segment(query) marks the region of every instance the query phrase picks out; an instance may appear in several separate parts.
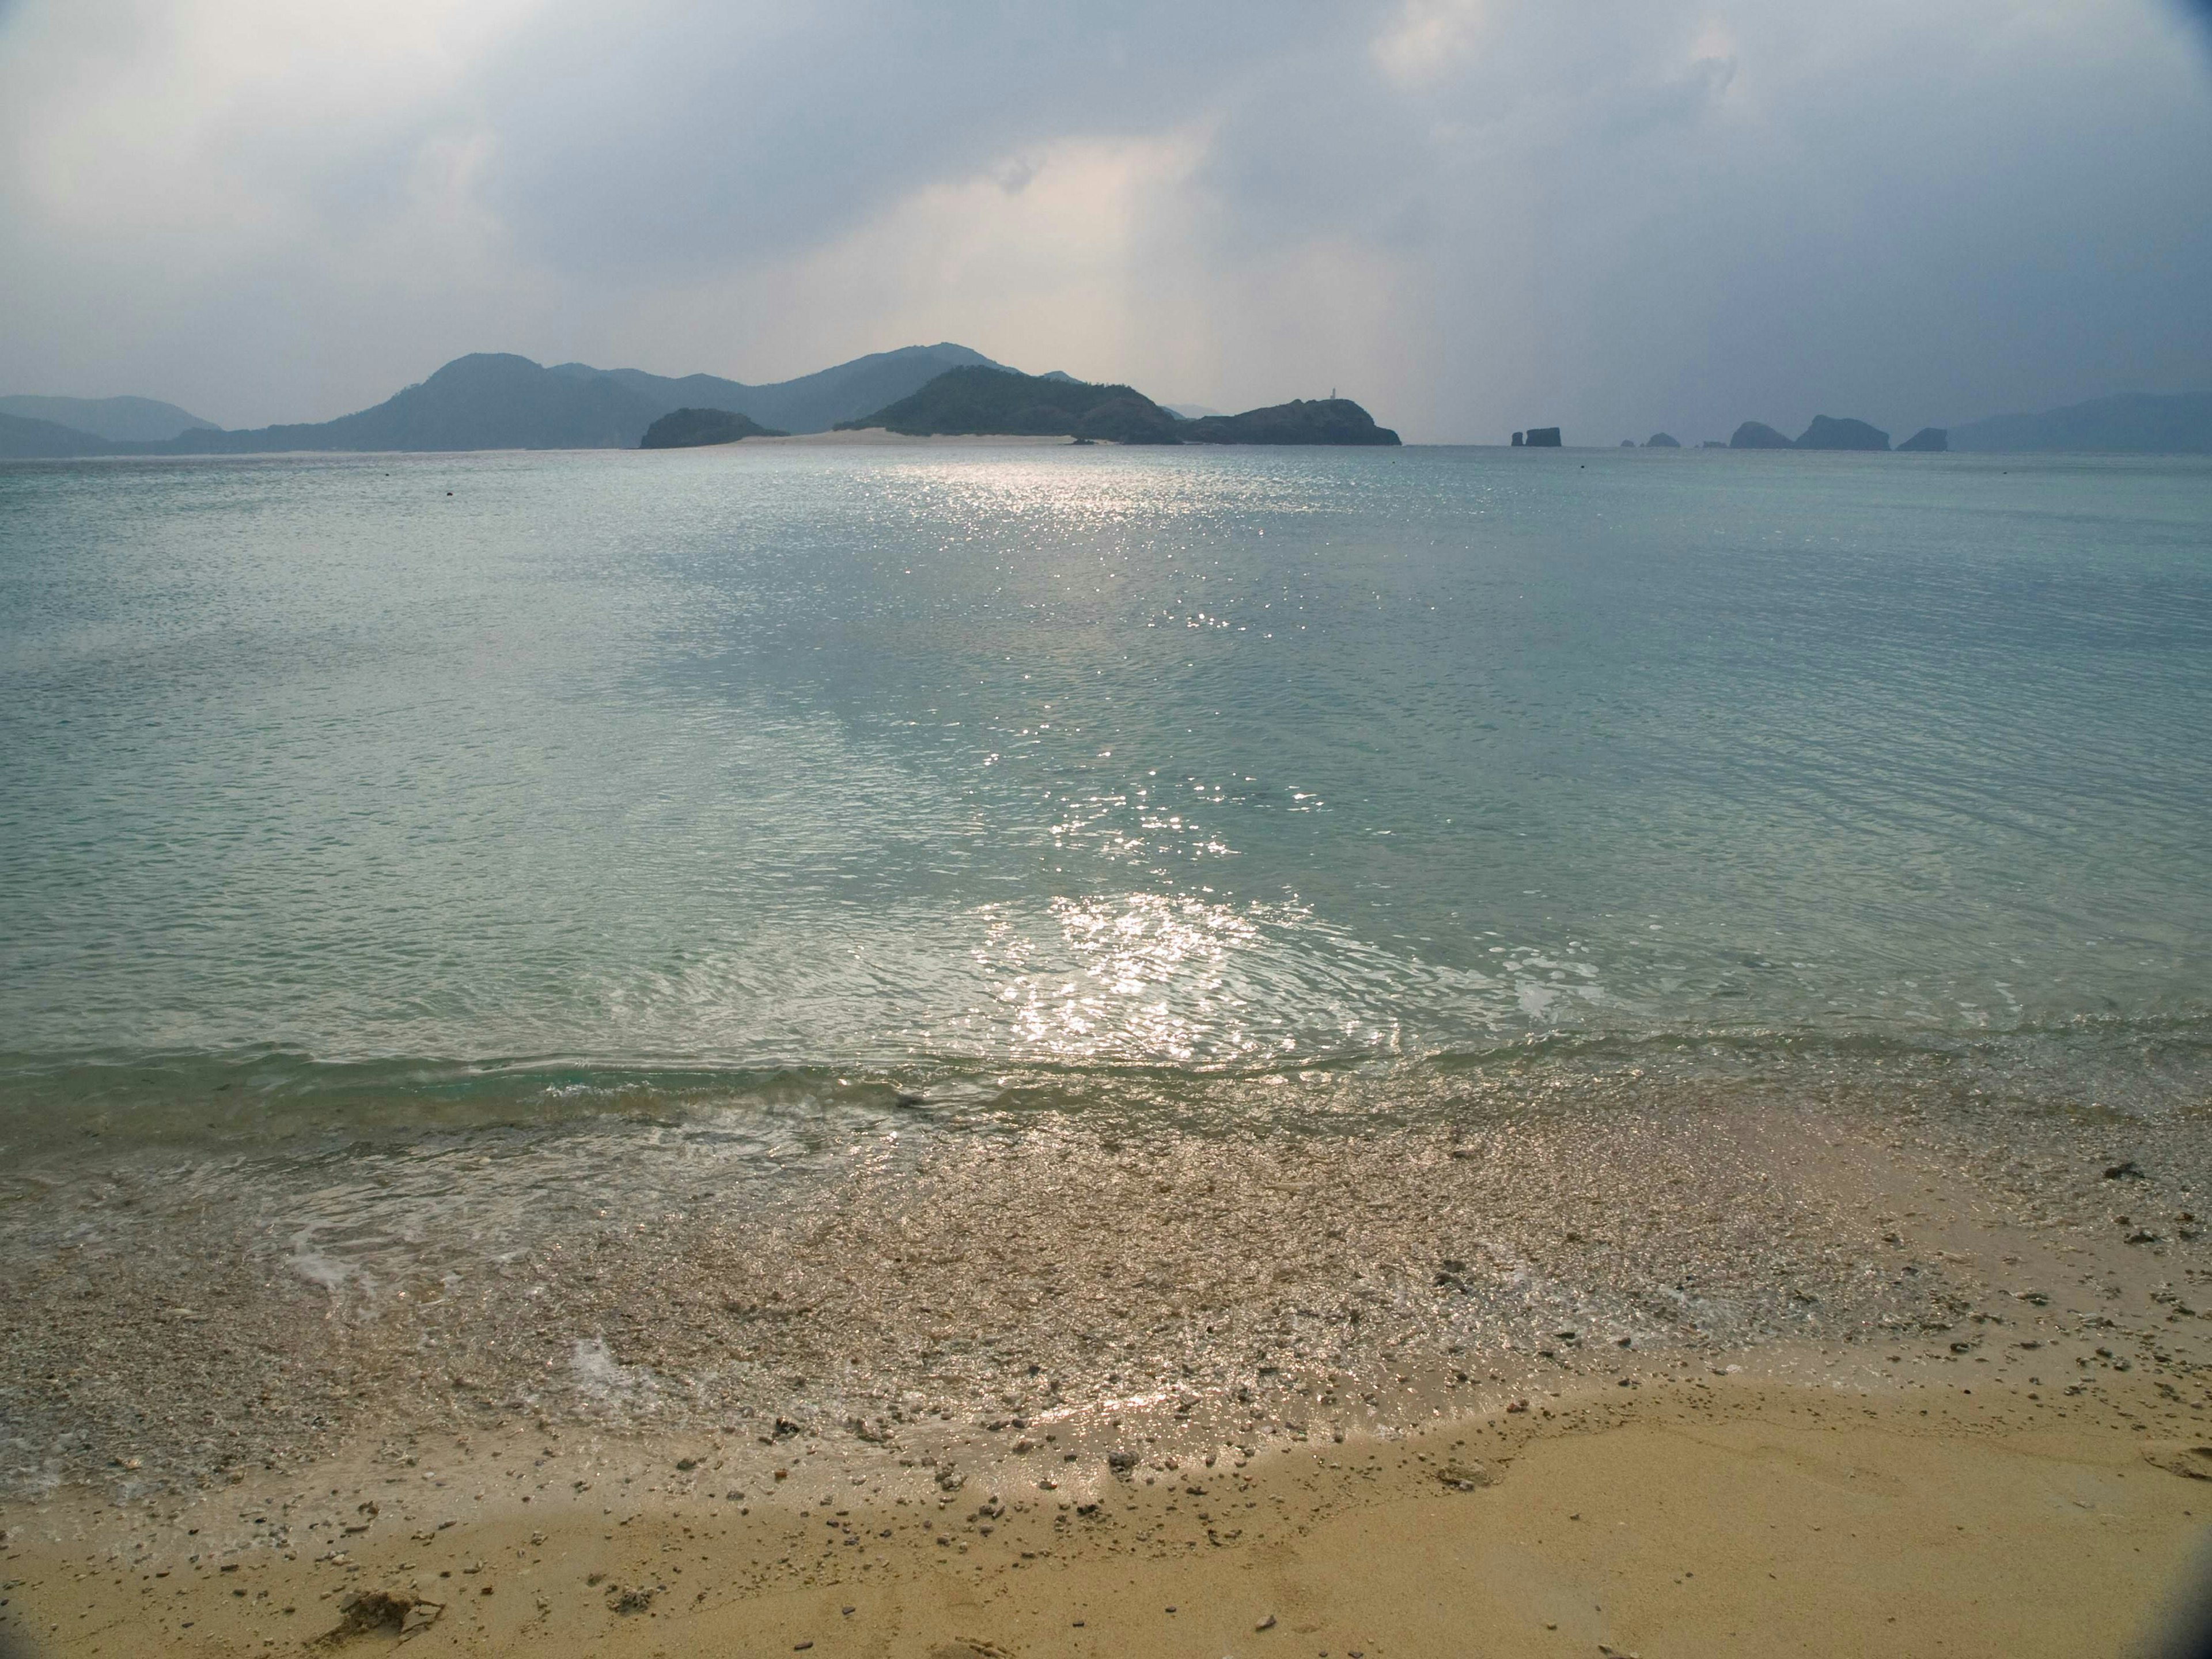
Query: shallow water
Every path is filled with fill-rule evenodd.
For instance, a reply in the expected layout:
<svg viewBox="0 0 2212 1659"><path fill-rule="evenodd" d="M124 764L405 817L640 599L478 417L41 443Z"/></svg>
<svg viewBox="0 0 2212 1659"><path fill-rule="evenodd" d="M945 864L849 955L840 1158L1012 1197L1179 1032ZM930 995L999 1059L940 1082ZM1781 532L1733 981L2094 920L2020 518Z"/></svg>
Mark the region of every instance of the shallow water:
<svg viewBox="0 0 2212 1659"><path fill-rule="evenodd" d="M100 1105L146 1128L225 1084L317 1114L441 1112L488 1094L504 1119L697 1092L1053 1079L1468 1063L1532 1042L1942 1044L1996 1035L2197 1048L2212 1006L2212 468L2202 461L1401 452L773 451L16 465L0 470L1 1042L15 1137Z"/></svg>

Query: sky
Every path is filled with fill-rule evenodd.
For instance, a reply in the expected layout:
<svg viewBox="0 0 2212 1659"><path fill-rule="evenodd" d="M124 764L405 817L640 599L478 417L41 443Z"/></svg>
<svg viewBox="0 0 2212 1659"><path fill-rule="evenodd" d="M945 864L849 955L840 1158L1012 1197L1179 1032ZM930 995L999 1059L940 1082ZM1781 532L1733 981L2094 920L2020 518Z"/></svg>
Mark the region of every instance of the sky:
<svg viewBox="0 0 2212 1659"><path fill-rule="evenodd" d="M1160 400L1232 410L1340 391L1413 441L1500 442L1513 428L1560 423L1571 442L1724 437L1746 418L1796 431L1817 412L1866 418L1893 433L2127 391L2212 387L2212 30L2203 0L1860 0L1842 8L1750 0L1124 0L1114 5L627 0L0 0L0 392L156 396L229 427L325 418L374 403L468 350L772 381L896 345L956 340L1019 368L1132 383Z"/></svg>

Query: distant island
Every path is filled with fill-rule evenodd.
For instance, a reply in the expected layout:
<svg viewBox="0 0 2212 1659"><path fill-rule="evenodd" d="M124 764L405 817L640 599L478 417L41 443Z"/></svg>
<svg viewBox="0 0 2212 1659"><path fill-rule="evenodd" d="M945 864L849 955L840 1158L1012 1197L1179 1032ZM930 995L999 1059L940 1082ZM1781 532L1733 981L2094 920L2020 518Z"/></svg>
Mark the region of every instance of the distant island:
<svg viewBox="0 0 2212 1659"><path fill-rule="evenodd" d="M881 429L906 435L1056 435L1130 444L1175 444L1181 420L1127 385L1091 385L1057 374L1033 376L995 367L971 366L945 371L908 396L866 415L838 422L836 430Z"/></svg>
<svg viewBox="0 0 2212 1659"><path fill-rule="evenodd" d="M1326 399L1302 400L1249 410L1239 415L1202 416L1178 428L1182 441L1191 443L1293 445L1395 446L1401 442L1396 431L1378 426L1366 410L1352 400L1334 397Z"/></svg>
<svg viewBox="0 0 2212 1659"><path fill-rule="evenodd" d="M870 355L787 381L752 385L702 374L676 377L572 362L547 367L514 354L474 354L456 359L378 405L328 421L226 431L174 404L135 397L0 396L0 460L116 456L640 447L656 422L681 410L720 412L752 423L728 439L883 425L902 432L1036 433L1122 442L1395 445L1400 439L1348 398L1301 400L1232 415L1165 407L1127 386L1084 383L1061 373L1022 375L963 345L943 343ZM2002 415L1948 428L1925 426L1895 447L1901 452L2212 454L2212 392L2118 394L2039 413ZM1888 450L1889 436L1864 421L1820 416L1795 440L1762 422L1745 422L1723 447L1740 449ZM996 387L969 379L915 401L928 386L957 369L996 374ZM1516 433L1516 445L1552 447L1563 442L1558 427ZM1643 447L1668 447L1663 432Z"/></svg>
<svg viewBox="0 0 2212 1659"><path fill-rule="evenodd" d="M978 366L947 370L912 395L872 414L839 423L842 429L881 428L907 435L1066 435L1076 441L1151 445L1182 444L1395 446L1401 442L1396 432L1377 426L1364 408L1347 398L1300 400L1234 415L1185 419L1125 385L1092 385L1060 375L1030 376L1011 370Z"/></svg>
<svg viewBox="0 0 2212 1659"><path fill-rule="evenodd" d="M1005 368L968 347L945 343L871 355L788 381L755 386L704 374L674 377L570 362L549 368L514 354L483 353L459 357L379 404L329 421L226 431L174 406L142 398L0 398L0 459L119 456L695 447L762 435L882 426L902 432L1032 433L1132 443L1294 443L1395 445L1400 439L1348 399L1301 401L1236 415L1186 419L1126 386L1084 383L1060 371L1033 377ZM647 433L679 411L691 412L648 445ZM917 394L954 372L968 372L917 404ZM726 426L704 424L706 416L735 417Z"/></svg>
<svg viewBox="0 0 2212 1659"><path fill-rule="evenodd" d="M639 448L652 449L708 447L736 442L748 437L778 437L790 434L760 424L743 414L717 409L686 408L674 410L653 422L640 440Z"/></svg>
<svg viewBox="0 0 2212 1659"><path fill-rule="evenodd" d="M1727 447L1736 449L1788 449L1875 452L1887 453L1891 448L1888 434L1861 420L1816 416L1802 434L1794 441L1765 423L1747 420L1737 428Z"/></svg>
<svg viewBox="0 0 2212 1659"><path fill-rule="evenodd" d="M1947 428L1926 425L1894 447L1899 453L2027 453L2212 454L2212 392L2159 395L2129 392L2036 414L1999 416ZM1866 422L1820 416L1795 441L1762 422L1747 421L1737 428L1727 447L1737 449L1889 450L1889 436Z"/></svg>
<svg viewBox="0 0 2212 1659"><path fill-rule="evenodd" d="M815 432L908 394L950 368L991 362L968 347L942 343L874 354L793 380L757 386L702 374L672 379L629 368L605 371L575 362L549 368L514 354L472 354L453 361L379 405L330 421L236 431L216 429L178 410L189 427L163 439L106 437L51 419L7 412L30 403L54 409L63 399L0 399L0 458L297 453L453 452L495 449L635 448L655 421L679 409L713 409L742 416L767 430Z"/></svg>

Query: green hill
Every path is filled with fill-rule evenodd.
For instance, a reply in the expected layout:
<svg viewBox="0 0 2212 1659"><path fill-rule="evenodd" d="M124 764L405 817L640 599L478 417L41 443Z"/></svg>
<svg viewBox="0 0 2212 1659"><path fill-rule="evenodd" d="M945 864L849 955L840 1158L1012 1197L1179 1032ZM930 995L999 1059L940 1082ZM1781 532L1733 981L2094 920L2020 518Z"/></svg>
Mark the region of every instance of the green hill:
<svg viewBox="0 0 2212 1659"><path fill-rule="evenodd" d="M1181 422L1151 400L1127 386L1091 384L993 368L969 366L947 370L910 395L866 416L838 422L838 429L884 428L907 435L1062 435L1127 443L1176 443Z"/></svg>
<svg viewBox="0 0 2212 1659"><path fill-rule="evenodd" d="M674 410L655 420L644 434L638 447L643 450L720 446L738 441L748 437L779 437L789 434L763 426L743 414L718 409L687 408Z"/></svg>
<svg viewBox="0 0 2212 1659"><path fill-rule="evenodd" d="M1212 416L1185 422L1177 434L1186 442L1230 444L1393 446L1401 442L1396 431L1379 427L1364 408L1349 398L1298 400L1231 416Z"/></svg>

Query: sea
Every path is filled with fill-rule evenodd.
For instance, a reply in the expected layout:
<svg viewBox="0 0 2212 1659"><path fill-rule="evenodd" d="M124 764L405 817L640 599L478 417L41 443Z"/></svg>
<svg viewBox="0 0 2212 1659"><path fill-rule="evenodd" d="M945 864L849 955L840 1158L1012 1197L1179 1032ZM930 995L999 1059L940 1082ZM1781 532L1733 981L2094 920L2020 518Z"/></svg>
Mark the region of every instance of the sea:
<svg viewBox="0 0 2212 1659"><path fill-rule="evenodd" d="M2212 459L2138 457L745 445L699 451L82 461L0 465L0 1194L22 1205L123 1165L297 1186L306 1221L283 1233L299 1270L337 1280L434 1234L440 1206L494 1188L484 1147L525 1171L483 1225L526 1237L562 1190L647 1199L710 1158L733 1197L870 1133L1017 1137L1040 1121L1265 1139L1471 1109L1506 1115L1625 1079L1964 1091L1999 1113L2200 1111L2212 1089Z"/></svg>

